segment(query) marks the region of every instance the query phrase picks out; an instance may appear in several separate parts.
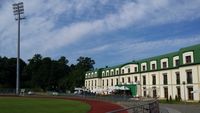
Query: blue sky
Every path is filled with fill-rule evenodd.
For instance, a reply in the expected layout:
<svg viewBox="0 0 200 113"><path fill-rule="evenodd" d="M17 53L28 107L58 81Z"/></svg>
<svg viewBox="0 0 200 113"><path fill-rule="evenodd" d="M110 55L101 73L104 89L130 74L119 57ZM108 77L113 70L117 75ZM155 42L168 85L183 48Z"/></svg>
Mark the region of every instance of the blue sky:
<svg viewBox="0 0 200 113"><path fill-rule="evenodd" d="M23 20L21 24L21 57L26 61L35 54L38 53L45 57L48 56L52 57L53 59L57 59L61 56L65 56L72 63L76 63L76 59L80 56L85 56L90 57L95 60L97 68L107 66L105 65L111 66L136 60L150 57L176 51L180 48L200 43L200 0L20 0L24 2L26 20ZM16 55L17 27L17 23L14 19L12 8L13 3L19 2L19 0L1 0L0 9L0 56L15 57Z"/></svg>

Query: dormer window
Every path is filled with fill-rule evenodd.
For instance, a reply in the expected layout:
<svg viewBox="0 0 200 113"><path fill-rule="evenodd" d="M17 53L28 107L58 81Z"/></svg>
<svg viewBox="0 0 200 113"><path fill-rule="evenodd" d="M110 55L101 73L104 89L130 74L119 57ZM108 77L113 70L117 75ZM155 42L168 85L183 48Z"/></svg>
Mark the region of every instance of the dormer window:
<svg viewBox="0 0 200 113"><path fill-rule="evenodd" d="M105 76L105 72L103 70L102 75L103 76Z"/></svg>
<svg viewBox="0 0 200 113"><path fill-rule="evenodd" d="M130 68L128 68L128 73L130 73Z"/></svg>
<svg viewBox="0 0 200 113"><path fill-rule="evenodd" d="M137 72L137 67L134 68L135 72Z"/></svg>
<svg viewBox="0 0 200 113"><path fill-rule="evenodd" d="M124 74L124 69L122 69L122 74Z"/></svg>
<svg viewBox="0 0 200 113"><path fill-rule="evenodd" d="M179 59L175 60L175 66L179 66L179 60L177 60Z"/></svg>
<svg viewBox="0 0 200 113"><path fill-rule="evenodd" d="M167 62L163 62L163 69L167 68Z"/></svg>
<svg viewBox="0 0 200 113"><path fill-rule="evenodd" d="M155 64L152 64L152 70L155 70Z"/></svg>
<svg viewBox="0 0 200 113"><path fill-rule="evenodd" d="M157 61L155 60L153 61L151 61L150 64L150 69L152 70L156 70L157 68Z"/></svg>
<svg viewBox="0 0 200 113"><path fill-rule="evenodd" d="M185 57L186 59L186 63L191 63L191 56L187 56Z"/></svg>
<svg viewBox="0 0 200 113"><path fill-rule="evenodd" d="M148 63L144 62L142 63L141 64L141 71L146 71L147 69L147 64Z"/></svg>
<svg viewBox="0 0 200 113"><path fill-rule="evenodd" d="M107 72L106 75L109 76L109 72Z"/></svg>
<svg viewBox="0 0 200 113"><path fill-rule="evenodd" d="M145 66L142 66L142 70L145 71Z"/></svg>
<svg viewBox="0 0 200 113"><path fill-rule="evenodd" d="M165 69L168 68L168 58L164 58L162 59L161 59L160 63L161 61L161 69Z"/></svg>
<svg viewBox="0 0 200 113"><path fill-rule="evenodd" d="M180 64L180 60L179 56L174 56L173 59L173 67L178 67Z"/></svg>
<svg viewBox="0 0 200 113"><path fill-rule="evenodd" d="M114 72L112 70L112 75L114 75Z"/></svg>
<svg viewBox="0 0 200 113"><path fill-rule="evenodd" d="M194 55L193 51L189 51L191 52L187 52L183 53L183 64L187 64L195 62L194 61Z"/></svg>

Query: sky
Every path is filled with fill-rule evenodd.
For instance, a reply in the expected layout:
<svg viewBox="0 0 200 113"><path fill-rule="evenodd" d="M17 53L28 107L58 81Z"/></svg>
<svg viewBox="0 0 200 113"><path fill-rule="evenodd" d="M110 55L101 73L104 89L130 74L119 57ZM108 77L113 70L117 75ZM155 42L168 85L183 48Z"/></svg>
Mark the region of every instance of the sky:
<svg viewBox="0 0 200 113"><path fill-rule="evenodd" d="M76 60L81 56L92 58L96 62L95 67L98 68L108 66L112 66L125 63L132 61L164 54L176 51L183 47L185 47L200 43L200 0L21 0L24 4L24 10L26 19L21 21L21 57L24 61L28 62L27 60L33 57L34 54L40 54L44 57L50 57L53 59L58 59L62 56L64 56L72 63L76 63ZM0 56L16 57L17 39L17 23L13 14L12 4L20 2L18 0L0 0Z"/></svg>

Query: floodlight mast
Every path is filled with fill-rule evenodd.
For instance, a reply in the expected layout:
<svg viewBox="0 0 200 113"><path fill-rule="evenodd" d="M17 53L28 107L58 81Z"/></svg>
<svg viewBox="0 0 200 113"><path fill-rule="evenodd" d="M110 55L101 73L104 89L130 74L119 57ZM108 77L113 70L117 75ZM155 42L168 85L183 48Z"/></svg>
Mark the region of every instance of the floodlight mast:
<svg viewBox="0 0 200 113"><path fill-rule="evenodd" d="M20 20L25 19L23 16L24 12L24 9L23 2L21 2L13 4L13 12L15 16L15 20L18 21L18 32L17 47L17 60L16 75L16 95L17 95L21 94L19 93L20 85L20 79L19 81L20 77L19 73L20 69L20 60L19 62L20 58Z"/></svg>

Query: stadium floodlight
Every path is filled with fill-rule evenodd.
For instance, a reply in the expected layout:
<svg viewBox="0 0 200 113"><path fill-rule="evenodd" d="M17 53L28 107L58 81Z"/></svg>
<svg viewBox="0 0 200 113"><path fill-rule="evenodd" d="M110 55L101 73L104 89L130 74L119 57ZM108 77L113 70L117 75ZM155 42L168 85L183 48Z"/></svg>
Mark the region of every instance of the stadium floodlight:
<svg viewBox="0 0 200 113"><path fill-rule="evenodd" d="M11 6L13 6L13 12L15 16L15 20L18 21L18 32L17 47L17 60L16 75L16 95L19 95L19 91L20 87L19 85L20 81L19 79L20 75L19 74L20 66L19 62L20 58L20 20L25 19L23 16L24 12L24 9L23 2L18 2L20 3L15 3Z"/></svg>

